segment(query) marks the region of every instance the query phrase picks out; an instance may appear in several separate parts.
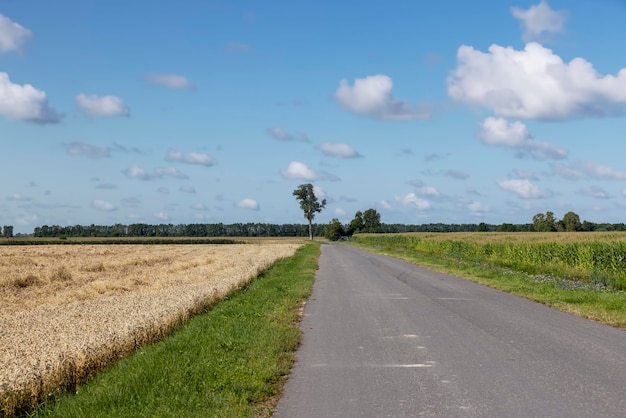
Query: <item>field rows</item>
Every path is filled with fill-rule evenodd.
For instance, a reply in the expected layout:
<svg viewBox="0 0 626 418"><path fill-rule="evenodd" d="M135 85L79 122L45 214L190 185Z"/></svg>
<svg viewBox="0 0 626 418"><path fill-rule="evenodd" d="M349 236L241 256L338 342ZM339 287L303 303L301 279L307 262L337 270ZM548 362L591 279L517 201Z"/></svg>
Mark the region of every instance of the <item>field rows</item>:
<svg viewBox="0 0 626 418"><path fill-rule="evenodd" d="M293 255L300 243L262 243L243 245L151 245L88 246L0 247L0 258L0 405L3 415L11 415L16 407L31 406L60 389L69 388L144 344L155 341L194 314L221 299L234 288L242 286L278 259Z"/></svg>

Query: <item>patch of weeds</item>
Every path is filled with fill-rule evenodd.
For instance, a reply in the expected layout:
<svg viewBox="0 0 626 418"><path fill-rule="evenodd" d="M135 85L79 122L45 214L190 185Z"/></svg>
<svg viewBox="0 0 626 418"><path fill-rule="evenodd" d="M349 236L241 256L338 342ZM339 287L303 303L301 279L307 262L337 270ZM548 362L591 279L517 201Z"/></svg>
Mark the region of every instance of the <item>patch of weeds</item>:
<svg viewBox="0 0 626 418"><path fill-rule="evenodd" d="M24 288L32 286L37 284L39 280L37 276L31 273L25 275L15 279L13 282L13 285L18 288Z"/></svg>

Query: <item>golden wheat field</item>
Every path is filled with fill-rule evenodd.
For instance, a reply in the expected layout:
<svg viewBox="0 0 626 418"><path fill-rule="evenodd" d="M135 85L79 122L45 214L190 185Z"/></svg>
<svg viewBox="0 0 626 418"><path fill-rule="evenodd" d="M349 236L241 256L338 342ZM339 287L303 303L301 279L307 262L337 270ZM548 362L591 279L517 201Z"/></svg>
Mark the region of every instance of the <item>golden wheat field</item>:
<svg viewBox="0 0 626 418"><path fill-rule="evenodd" d="M47 395L63 388L71 387L144 344L155 341L194 314L221 299L230 291L246 284L278 259L291 256L302 243L295 242L261 242L251 244L225 245L90 245L0 246L0 411L9 416L16 405L34 405Z"/></svg>

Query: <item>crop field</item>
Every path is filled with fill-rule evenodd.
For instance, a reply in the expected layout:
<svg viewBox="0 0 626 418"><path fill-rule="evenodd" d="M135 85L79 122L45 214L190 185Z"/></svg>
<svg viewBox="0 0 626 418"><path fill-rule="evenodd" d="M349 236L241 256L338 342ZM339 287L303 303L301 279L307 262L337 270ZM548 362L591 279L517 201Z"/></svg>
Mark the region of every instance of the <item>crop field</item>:
<svg viewBox="0 0 626 418"><path fill-rule="evenodd" d="M84 245L0 246L0 406L0 415L12 415L18 409L31 407L57 391L71 389L100 370L144 345L156 341L187 320L190 316L203 311L226 296L233 289L244 286L278 259L293 255L301 243L290 241L262 241L251 244L227 245Z"/></svg>

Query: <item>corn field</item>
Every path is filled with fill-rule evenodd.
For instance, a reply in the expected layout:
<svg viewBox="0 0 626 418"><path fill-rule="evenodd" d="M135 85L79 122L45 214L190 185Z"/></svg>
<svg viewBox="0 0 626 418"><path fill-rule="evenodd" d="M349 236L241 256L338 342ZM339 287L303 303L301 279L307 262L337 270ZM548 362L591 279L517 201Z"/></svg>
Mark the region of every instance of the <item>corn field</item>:
<svg viewBox="0 0 626 418"><path fill-rule="evenodd" d="M599 234L575 233L546 234L528 233L492 234L488 233L436 234L407 234L369 235L355 236L353 240L382 249L391 248L437 257L480 263L527 273L533 275L545 274L555 276L568 276L577 281L600 285L604 288L615 290L626 290L626 234L614 233Z"/></svg>

